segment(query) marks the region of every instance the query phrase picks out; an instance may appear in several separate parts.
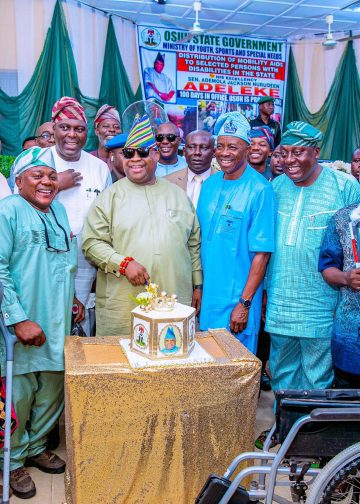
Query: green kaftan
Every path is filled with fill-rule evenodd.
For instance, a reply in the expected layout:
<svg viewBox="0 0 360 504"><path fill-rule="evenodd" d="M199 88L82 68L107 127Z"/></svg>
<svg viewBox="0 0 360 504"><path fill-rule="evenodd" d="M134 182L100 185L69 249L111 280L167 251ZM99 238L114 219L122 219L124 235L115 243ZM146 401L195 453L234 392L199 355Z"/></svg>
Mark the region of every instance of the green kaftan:
<svg viewBox="0 0 360 504"><path fill-rule="evenodd" d="M71 313L74 290L74 273L76 269L77 251L76 238L70 239L70 231L65 209L61 203L54 201L51 206L58 222L63 230L57 224L52 213L44 213L37 210L19 195L14 195L0 201L0 280L4 285L4 299L1 307L5 322L9 326L28 319L39 324L47 337L45 344L40 347L28 346L19 343L15 346L14 367L14 374L17 375L41 371L64 371L64 343L65 335L70 333ZM49 245L61 250L66 250L65 231L70 245L70 252L48 252L45 233L45 225L48 235ZM4 376L5 353L3 341L0 337L1 371Z"/></svg>
<svg viewBox="0 0 360 504"><path fill-rule="evenodd" d="M129 296L143 291L145 287L133 287L124 276L119 275L119 266L124 257L131 256L146 268L153 282L159 284L161 290L166 290L169 294L176 293L181 303L191 305L193 284L202 284L202 274L200 256L200 230L195 210L185 192L175 185L163 179L158 179L154 185L138 185L124 178L100 194L90 209L85 224L83 234L83 250L86 258L98 266L96 293L96 307L97 335L130 335L130 312L136 306Z"/></svg>

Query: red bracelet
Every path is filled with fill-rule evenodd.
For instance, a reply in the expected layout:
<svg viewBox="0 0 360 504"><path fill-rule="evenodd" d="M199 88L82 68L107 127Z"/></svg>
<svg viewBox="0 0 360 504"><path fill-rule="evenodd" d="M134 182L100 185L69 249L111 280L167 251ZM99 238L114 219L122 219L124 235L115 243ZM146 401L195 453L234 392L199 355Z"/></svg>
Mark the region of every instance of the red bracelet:
<svg viewBox="0 0 360 504"><path fill-rule="evenodd" d="M126 256L120 264L119 271L121 275L125 276L125 271L129 263L135 259L132 257Z"/></svg>

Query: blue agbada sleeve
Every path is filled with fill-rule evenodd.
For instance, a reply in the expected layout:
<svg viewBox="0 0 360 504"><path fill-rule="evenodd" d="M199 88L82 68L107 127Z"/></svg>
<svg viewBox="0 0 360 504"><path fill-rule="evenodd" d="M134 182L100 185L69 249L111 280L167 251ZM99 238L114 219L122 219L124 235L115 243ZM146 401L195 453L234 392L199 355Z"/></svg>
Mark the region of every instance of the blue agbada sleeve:
<svg viewBox="0 0 360 504"><path fill-rule="evenodd" d="M340 270L344 269L343 268L343 251L339 236L336 229L334 216L332 217L327 228L322 245L320 250L318 266L318 271L321 272L331 267L334 267Z"/></svg>
<svg viewBox="0 0 360 504"><path fill-rule="evenodd" d="M269 184L262 190L252 206L250 228L248 234L249 252L274 252L275 248L275 236L276 214L277 207L275 194L271 185Z"/></svg>

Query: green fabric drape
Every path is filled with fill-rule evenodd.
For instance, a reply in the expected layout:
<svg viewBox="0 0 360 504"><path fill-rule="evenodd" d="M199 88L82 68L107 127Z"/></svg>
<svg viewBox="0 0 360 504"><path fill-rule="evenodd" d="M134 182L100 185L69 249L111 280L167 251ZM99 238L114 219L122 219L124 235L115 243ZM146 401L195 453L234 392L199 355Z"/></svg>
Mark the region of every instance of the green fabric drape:
<svg viewBox="0 0 360 504"><path fill-rule="evenodd" d="M3 142L3 153L17 155L21 150L21 143L24 138L35 134L37 127L42 123L50 120L52 107L56 100L64 95L68 95L80 98L78 83L77 72L70 41L66 27L64 15L60 3L56 2L52 21L47 33L43 50L30 80L20 95L11 98L0 89L0 137Z"/></svg>
<svg viewBox="0 0 360 504"><path fill-rule="evenodd" d="M99 96L99 100L104 103L106 102L116 107L122 113L135 99L120 53L111 16L110 15L107 34L101 83Z"/></svg>
<svg viewBox="0 0 360 504"><path fill-rule="evenodd" d="M0 89L0 137L3 142L3 154L16 155L21 152L21 144L25 137L34 135L39 125L51 119L51 112L53 104L62 96L66 95L75 97L81 102L85 109L89 124L88 140L85 148L88 150L95 149L97 145L97 139L94 133L92 122L99 107L105 103L116 106L121 114L127 106L137 100L132 90L122 61L111 17L109 21L100 92L98 98L93 98L83 95L79 87L76 65L67 29L65 17L60 0L57 0L50 26L47 33L43 49L31 79L19 96L11 97Z"/></svg>
<svg viewBox="0 0 360 504"><path fill-rule="evenodd" d="M307 107L303 97L294 57L291 49L290 49L284 118L284 125L295 120L305 121L324 132L324 139L321 151L321 157L325 159L350 161L352 152L360 143L360 117L358 113L358 105L360 101L360 81L357 69L354 48L351 40L347 45L336 72L335 77L325 101L317 113L312 114ZM316 84L316 75L313 75L314 87Z"/></svg>
<svg viewBox="0 0 360 504"><path fill-rule="evenodd" d="M129 81L120 53L111 16L110 15L108 26L105 48L102 75L99 96L95 108L87 97L83 97L83 102L89 122L88 140L86 145L86 149L96 148L97 144L97 139L93 129L92 121L95 117L97 108L106 103L113 105L119 110L120 114L132 103L136 100Z"/></svg>

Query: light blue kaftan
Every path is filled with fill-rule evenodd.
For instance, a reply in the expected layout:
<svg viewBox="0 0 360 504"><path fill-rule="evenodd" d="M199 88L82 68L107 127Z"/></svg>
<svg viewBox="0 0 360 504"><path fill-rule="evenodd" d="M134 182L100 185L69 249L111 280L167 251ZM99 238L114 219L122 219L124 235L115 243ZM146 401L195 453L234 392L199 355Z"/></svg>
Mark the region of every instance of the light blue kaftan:
<svg viewBox="0 0 360 504"><path fill-rule="evenodd" d="M6 325L11 325L28 319L39 324L48 338L42 347L26 346L19 343L15 346L14 375L18 375L40 371L64 371L64 358L63 353L65 335L70 333L71 313L74 290L74 276L77 252L76 238L70 238L70 230L65 209L61 203L54 201L51 205L60 227L56 222L53 214L38 211L19 195L12 195L0 201L0 280L4 285L4 298L1 307ZM65 232L68 239L70 252L51 252L46 249L45 225L47 230L50 246L66 251ZM2 338L0 338L1 364L2 375L4 374L5 352Z"/></svg>
<svg viewBox="0 0 360 504"><path fill-rule="evenodd" d="M318 271L318 264L320 247L330 219L338 209L360 202L360 185L354 178L342 173L323 167L318 179L309 187L296 186L286 175L279 176L272 182L278 201L278 212L276 236L276 250L271 258L267 275L267 290L268 298L266 320L266 331L285 336L313 338L326 338L330 341L335 310L338 298L338 291L327 284Z"/></svg>
<svg viewBox="0 0 360 504"><path fill-rule="evenodd" d="M230 328L230 320L231 312L238 303L248 277L253 258L257 252L272 252L274 248L276 206L275 197L271 184L248 165L242 176L236 180L224 180L222 172L216 173L204 182L197 207L197 211L201 229L201 254L204 276L203 294L200 318L200 330L206 330L210 328ZM262 292L262 283L254 297L251 305L247 328L236 337L252 352L256 354L257 338L260 324Z"/></svg>

